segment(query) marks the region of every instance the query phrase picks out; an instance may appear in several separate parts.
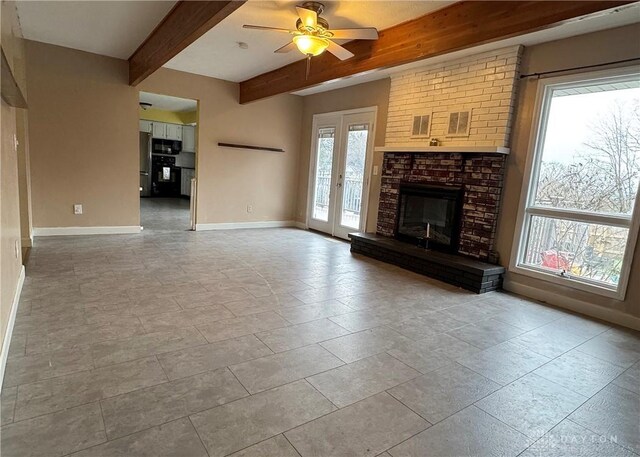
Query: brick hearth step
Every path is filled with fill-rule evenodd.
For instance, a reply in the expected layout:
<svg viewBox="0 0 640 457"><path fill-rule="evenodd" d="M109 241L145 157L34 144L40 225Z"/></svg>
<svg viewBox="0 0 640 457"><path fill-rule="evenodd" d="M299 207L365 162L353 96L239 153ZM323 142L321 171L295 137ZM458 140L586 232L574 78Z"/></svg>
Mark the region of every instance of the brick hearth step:
<svg viewBox="0 0 640 457"><path fill-rule="evenodd" d="M351 242L351 252L360 254L416 272L463 288L479 294L499 289L502 284L502 276L505 271L504 267L483 262L464 256L428 250L391 238L369 233L353 233L349 235Z"/></svg>

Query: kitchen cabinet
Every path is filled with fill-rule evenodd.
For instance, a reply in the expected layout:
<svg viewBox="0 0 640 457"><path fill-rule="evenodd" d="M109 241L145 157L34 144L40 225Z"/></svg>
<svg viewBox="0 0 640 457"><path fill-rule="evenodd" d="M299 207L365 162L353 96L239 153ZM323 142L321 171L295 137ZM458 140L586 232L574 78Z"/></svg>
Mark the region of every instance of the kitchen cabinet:
<svg viewBox="0 0 640 457"><path fill-rule="evenodd" d="M191 152L196 153L195 146L195 126L185 125L182 131L182 150L185 152Z"/></svg>
<svg viewBox="0 0 640 457"><path fill-rule="evenodd" d="M195 169L183 168L181 170L181 195L191 196L191 179L195 177Z"/></svg>
<svg viewBox="0 0 640 457"><path fill-rule="evenodd" d="M183 126L175 124L165 124L165 139L181 141L182 139L182 132Z"/></svg>
<svg viewBox="0 0 640 457"><path fill-rule="evenodd" d="M173 140L182 141L182 125L157 122L152 122L152 134L153 138Z"/></svg>
<svg viewBox="0 0 640 457"><path fill-rule="evenodd" d="M153 138L164 139L166 138L165 129L165 123L153 122L152 125L152 136Z"/></svg>
<svg viewBox="0 0 640 457"><path fill-rule="evenodd" d="M139 131L142 132L148 133L152 133L152 122L148 120L140 120L139 123Z"/></svg>

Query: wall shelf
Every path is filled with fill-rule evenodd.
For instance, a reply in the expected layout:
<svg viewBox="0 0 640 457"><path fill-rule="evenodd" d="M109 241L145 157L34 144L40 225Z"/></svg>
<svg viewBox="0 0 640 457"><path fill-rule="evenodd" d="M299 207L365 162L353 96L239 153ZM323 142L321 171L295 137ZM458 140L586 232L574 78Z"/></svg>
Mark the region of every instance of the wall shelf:
<svg viewBox="0 0 640 457"><path fill-rule="evenodd" d="M456 153L485 154L490 153L507 155L510 153L510 149L505 147L487 146L385 146L373 148L376 152L415 153Z"/></svg>
<svg viewBox="0 0 640 457"><path fill-rule="evenodd" d="M219 142L217 146L228 148L242 149L253 150L273 152L285 152L283 149L279 148L266 147L249 145L238 144Z"/></svg>

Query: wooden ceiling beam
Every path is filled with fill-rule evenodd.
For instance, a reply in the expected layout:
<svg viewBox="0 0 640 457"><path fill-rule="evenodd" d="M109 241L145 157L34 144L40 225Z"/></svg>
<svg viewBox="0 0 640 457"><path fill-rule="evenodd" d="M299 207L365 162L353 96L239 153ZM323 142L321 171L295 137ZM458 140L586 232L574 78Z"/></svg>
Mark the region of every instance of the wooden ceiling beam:
<svg viewBox="0 0 640 457"><path fill-rule="evenodd" d="M309 77L305 80L306 62L302 60L260 75L240 83L240 103L246 103L283 93L288 93L335 80L374 70L392 67L552 27L634 2L630 1L594 1L464 1L381 31L377 41L356 40L343 45L356 56L342 62L328 52L312 59Z"/></svg>
<svg viewBox="0 0 640 457"><path fill-rule="evenodd" d="M180 0L132 55L128 60L129 64L129 83L134 86L138 84L199 38L245 3L246 0L220 1L188 1Z"/></svg>

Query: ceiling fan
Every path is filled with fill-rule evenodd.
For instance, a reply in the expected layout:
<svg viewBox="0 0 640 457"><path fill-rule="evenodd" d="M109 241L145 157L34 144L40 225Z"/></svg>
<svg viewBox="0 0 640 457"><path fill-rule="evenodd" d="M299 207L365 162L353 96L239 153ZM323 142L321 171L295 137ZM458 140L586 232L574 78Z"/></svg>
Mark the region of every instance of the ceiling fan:
<svg viewBox="0 0 640 457"><path fill-rule="evenodd" d="M320 55L326 50L341 60L352 58L354 54L332 40L348 39L373 40L378 39L378 32L374 27L330 30L327 20L320 16L324 9L324 4L313 1L308 1L296 7L299 18L296 23L296 30L253 25L243 25L244 28L287 33L293 36L292 41L273 52L278 53L286 53L296 48L307 57L307 77L309 72L309 65L311 57Z"/></svg>

